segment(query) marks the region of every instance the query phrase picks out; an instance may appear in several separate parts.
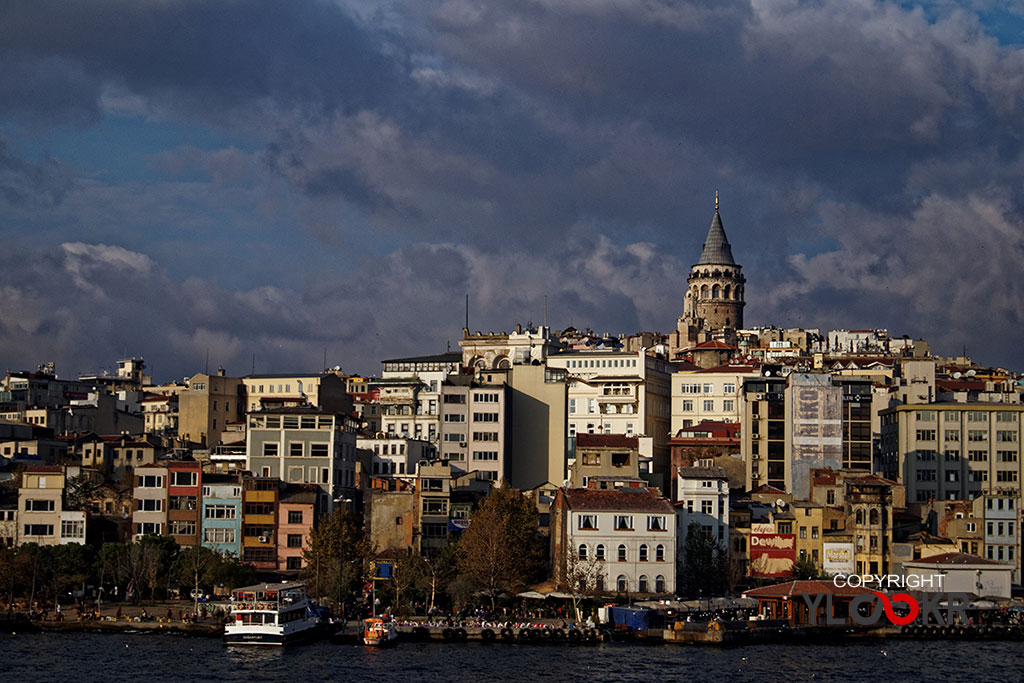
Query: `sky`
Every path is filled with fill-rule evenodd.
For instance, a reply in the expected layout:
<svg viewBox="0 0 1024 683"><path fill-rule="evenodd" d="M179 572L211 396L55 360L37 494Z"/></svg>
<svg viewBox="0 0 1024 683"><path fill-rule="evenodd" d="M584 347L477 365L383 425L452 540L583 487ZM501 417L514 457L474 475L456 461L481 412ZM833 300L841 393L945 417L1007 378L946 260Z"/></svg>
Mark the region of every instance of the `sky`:
<svg viewBox="0 0 1024 683"><path fill-rule="evenodd" d="M350 372L378 373L380 359L457 350L470 293L470 328L486 331L543 322L545 296L551 325L620 333L674 330L689 268L698 259L719 189L723 224L747 279L745 324L828 329L888 328L892 335L927 339L939 355L967 353L982 364L1024 370L1024 1L897 3L862 0L377 0L291 0L287 3L195 0L6 0L0 25L0 364L17 371L53 360L61 377L113 369L120 356L144 356L155 381L171 381L222 365L231 374L316 371L335 364Z"/></svg>

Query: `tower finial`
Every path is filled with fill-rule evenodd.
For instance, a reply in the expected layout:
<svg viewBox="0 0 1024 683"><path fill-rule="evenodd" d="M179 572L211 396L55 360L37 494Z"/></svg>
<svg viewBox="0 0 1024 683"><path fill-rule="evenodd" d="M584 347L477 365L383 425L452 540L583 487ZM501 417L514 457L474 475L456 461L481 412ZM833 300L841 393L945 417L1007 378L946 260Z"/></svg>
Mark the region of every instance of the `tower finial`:
<svg viewBox="0 0 1024 683"><path fill-rule="evenodd" d="M716 187L715 194L715 211L718 212L719 208L719 192L717 188Z"/></svg>

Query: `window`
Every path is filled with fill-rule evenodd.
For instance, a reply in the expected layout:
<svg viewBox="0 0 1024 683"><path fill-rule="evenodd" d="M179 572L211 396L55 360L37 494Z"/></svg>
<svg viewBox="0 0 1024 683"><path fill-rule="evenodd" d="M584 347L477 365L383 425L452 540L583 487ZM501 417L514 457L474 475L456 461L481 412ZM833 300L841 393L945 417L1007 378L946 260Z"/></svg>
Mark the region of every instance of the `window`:
<svg viewBox="0 0 1024 683"><path fill-rule="evenodd" d="M481 441L494 442L498 441L498 432L473 432L473 439L476 441Z"/></svg>
<svg viewBox="0 0 1024 683"><path fill-rule="evenodd" d="M601 561L605 561L605 546L602 544L598 544L595 549L595 559Z"/></svg>
<svg viewBox="0 0 1024 683"><path fill-rule="evenodd" d="M289 442L289 457L295 458L298 457L302 457L304 453L304 444L301 442Z"/></svg>
<svg viewBox="0 0 1024 683"><path fill-rule="evenodd" d="M170 473L170 486L186 486L193 487L198 485L198 473L194 471L176 471Z"/></svg>
<svg viewBox="0 0 1024 683"><path fill-rule="evenodd" d="M207 519L236 519L236 507L233 505L219 504L207 504L205 507L204 517Z"/></svg>
<svg viewBox="0 0 1024 683"><path fill-rule="evenodd" d="M24 527L24 536L52 536L54 527L52 524L26 524Z"/></svg>
<svg viewBox="0 0 1024 683"><path fill-rule="evenodd" d="M247 515L274 515L274 503L270 502L246 502L244 508L244 513Z"/></svg>
<svg viewBox="0 0 1024 683"><path fill-rule="evenodd" d="M639 548L639 561L644 562L648 561L648 546L645 544L641 544Z"/></svg>
<svg viewBox="0 0 1024 683"><path fill-rule="evenodd" d="M920 422L934 422L936 418L935 411L931 410L916 411L916 420Z"/></svg>
<svg viewBox="0 0 1024 683"><path fill-rule="evenodd" d="M329 457L329 444L323 443L310 444L310 457L317 458L325 458Z"/></svg>
<svg viewBox="0 0 1024 683"><path fill-rule="evenodd" d="M986 442L988 439L988 432L985 430L968 430L968 442Z"/></svg>
<svg viewBox="0 0 1024 683"><path fill-rule="evenodd" d="M302 544L303 538L301 534L288 534L286 543L288 548L301 548Z"/></svg>
<svg viewBox="0 0 1024 683"><path fill-rule="evenodd" d="M988 413L981 411L968 411L967 414L968 422L988 422Z"/></svg>
<svg viewBox="0 0 1024 683"><path fill-rule="evenodd" d="M25 510L33 512L49 512L54 511L55 507L54 508L55 502L51 499L45 499L39 500L27 499L25 502Z"/></svg>
<svg viewBox="0 0 1024 683"><path fill-rule="evenodd" d="M447 522L441 523L425 523L421 524L422 537L433 538L443 538L447 536Z"/></svg>
<svg viewBox="0 0 1024 683"><path fill-rule="evenodd" d="M467 401L465 395L459 394L446 394L443 398L443 403L454 404L463 404Z"/></svg>
<svg viewBox="0 0 1024 683"><path fill-rule="evenodd" d="M714 411L714 399L707 399L703 401L703 411L710 412Z"/></svg>
<svg viewBox="0 0 1024 683"><path fill-rule="evenodd" d="M588 548L586 544L580 544L578 548L578 558L582 560L586 560L588 555Z"/></svg>
<svg viewBox="0 0 1024 683"><path fill-rule="evenodd" d="M169 522L169 533L172 535L195 535L197 528L196 522L192 520L173 520Z"/></svg>
<svg viewBox="0 0 1024 683"><path fill-rule="evenodd" d="M162 524L154 522L142 522L135 524L135 533L138 535L160 535L162 532Z"/></svg>
<svg viewBox="0 0 1024 683"><path fill-rule="evenodd" d="M169 502L168 509L177 511L188 510L193 510L197 509L198 499L194 496L171 496L168 501Z"/></svg>
<svg viewBox="0 0 1024 683"><path fill-rule="evenodd" d="M944 432L944 437L947 442L960 442L960 431L957 429L946 429Z"/></svg>
<svg viewBox="0 0 1024 683"><path fill-rule="evenodd" d="M627 561L627 550L625 545L620 544L617 549L617 555L618 561L623 562Z"/></svg>
<svg viewBox="0 0 1024 683"><path fill-rule="evenodd" d="M705 515L714 515L714 502L709 500L701 500L701 513Z"/></svg>
<svg viewBox="0 0 1024 683"><path fill-rule="evenodd" d="M666 531L666 518L663 516L648 516L647 520L648 524L647 527L649 531Z"/></svg>
<svg viewBox="0 0 1024 683"><path fill-rule="evenodd" d="M638 582L638 592L648 592L648 580L646 575L640 575Z"/></svg>
<svg viewBox="0 0 1024 683"><path fill-rule="evenodd" d="M587 515L581 514L578 518L578 528L582 530L593 530L598 528L598 522L597 515Z"/></svg>
<svg viewBox="0 0 1024 683"><path fill-rule="evenodd" d="M723 383L723 393L727 395L731 395L736 393L736 383Z"/></svg>
<svg viewBox="0 0 1024 683"><path fill-rule="evenodd" d="M723 400L723 411L728 412L733 412L735 409L735 405L734 400L730 399Z"/></svg>
<svg viewBox="0 0 1024 683"><path fill-rule="evenodd" d="M263 447L263 457L278 457L278 448L279 444L275 442L264 442Z"/></svg>
<svg viewBox="0 0 1024 683"><path fill-rule="evenodd" d="M665 549L662 544L658 544L655 549L655 561L661 562L665 560Z"/></svg>
<svg viewBox="0 0 1024 683"><path fill-rule="evenodd" d="M219 529L213 528L204 530L204 543L232 544L236 543L237 538L235 529Z"/></svg>
<svg viewBox="0 0 1024 683"><path fill-rule="evenodd" d="M627 591L627 578L623 575L618 575L616 582L616 587L619 592L623 592Z"/></svg>
<svg viewBox="0 0 1024 683"><path fill-rule="evenodd" d="M474 451L472 457L474 461L495 461L498 459L498 455L497 451Z"/></svg>
<svg viewBox="0 0 1024 683"><path fill-rule="evenodd" d="M633 520L631 515L614 515L614 530L633 530Z"/></svg>
<svg viewBox="0 0 1024 683"><path fill-rule="evenodd" d="M466 417L464 414L452 413L446 413L444 416L444 422L449 423L462 423L466 421Z"/></svg>
<svg viewBox="0 0 1024 683"><path fill-rule="evenodd" d="M448 511L448 501L445 499L424 499L422 503L422 508L423 514L434 515L447 515Z"/></svg>
<svg viewBox="0 0 1024 683"><path fill-rule="evenodd" d="M159 499L141 498L136 500L136 511L155 512L163 510L163 506L162 505L163 501Z"/></svg>
<svg viewBox="0 0 1024 683"><path fill-rule="evenodd" d="M303 512L300 510L289 510L288 513L288 524L303 524Z"/></svg>
<svg viewBox="0 0 1024 683"><path fill-rule="evenodd" d="M141 475L137 477L137 482L136 486L140 488L163 488L163 476L155 475L147 475L141 476Z"/></svg>
<svg viewBox="0 0 1024 683"><path fill-rule="evenodd" d="M444 441L450 443L461 443L466 441L465 433L450 433L446 432L444 435Z"/></svg>
<svg viewBox="0 0 1024 683"><path fill-rule="evenodd" d="M1017 433L1014 431L1000 430L996 432L996 441L1003 443L1013 443L1017 442Z"/></svg>
<svg viewBox="0 0 1024 683"><path fill-rule="evenodd" d="M498 422L498 413L473 413L473 420L476 422Z"/></svg>
<svg viewBox="0 0 1024 683"><path fill-rule="evenodd" d="M61 536L64 538L77 538L84 539L85 535L85 523L81 520L62 520L61 525Z"/></svg>
<svg viewBox="0 0 1024 683"><path fill-rule="evenodd" d="M286 558L286 569L291 570L298 570L302 569L302 556L294 556Z"/></svg>

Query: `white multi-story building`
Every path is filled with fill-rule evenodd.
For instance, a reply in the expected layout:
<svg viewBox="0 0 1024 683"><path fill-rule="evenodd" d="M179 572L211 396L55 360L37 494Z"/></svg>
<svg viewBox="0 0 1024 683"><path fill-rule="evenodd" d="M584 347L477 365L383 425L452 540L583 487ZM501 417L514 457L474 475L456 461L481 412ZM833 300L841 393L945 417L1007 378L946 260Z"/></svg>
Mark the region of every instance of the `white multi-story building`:
<svg viewBox="0 0 1024 683"><path fill-rule="evenodd" d="M677 434L681 429L707 421L740 423L743 413L742 387L744 379L760 377L760 369L753 365L724 365L700 371L675 373L671 378L671 434Z"/></svg>
<svg viewBox="0 0 1024 683"><path fill-rule="evenodd" d="M168 468L157 465L144 465L134 468L135 487L133 491L134 509L132 518L134 539L147 535L162 535L167 531L168 509L168 487L169 483Z"/></svg>
<svg viewBox="0 0 1024 683"><path fill-rule="evenodd" d="M453 376L441 386L440 433L440 456L465 472L475 471L481 473L481 477L493 481L498 481L507 478L506 461L507 424L506 420L507 384L490 384L473 381L470 376Z"/></svg>
<svg viewBox="0 0 1024 683"><path fill-rule="evenodd" d="M1020 553L1020 512L1019 499L1015 496L991 494L981 496L974 501L976 519L980 517L984 520L983 534L985 558L1014 566L1014 583L1019 583L1021 562Z"/></svg>
<svg viewBox="0 0 1024 683"><path fill-rule="evenodd" d="M420 462L434 460L437 455L437 448L428 442L421 440L381 436L373 437L357 437L356 446L359 451L365 452L368 456L367 460L368 474L372 476L415 479Z"/></svg>
<svg viewBox="0 0 1024 683"><path fill-rule="evenodd" d="M642 350L633 352L606 350L572 351L548 356L548 367L566 370L568 380L568 435L572 437L579 433L600 434L621 434L638 438L642 472L653 458L655 471L666 472L668 464L671 378L676 371L675 366Z"/></svg>
<svg viewBox="0 0 1024 683"><path fill-rule="evenodd" d="M604 489L559 489L551 509L551 528L552 548L557 572L565 571L567 552L583 560L597 559L600 569L596 589L601 592L665 594L674 592L676 567L676 514L672 504L654 489L638 486L634 488Z"/></svg>
<svg viewBox="0 0 1024 683"><path fill-rule="evenodd" d="M692 523L697 523L706 536L728 547L729 513L729 494L728 475L723 467L678 467L677 472L677 499L674 504L677 510L680 548L682 548Z"/></svg>
<svg viewBox="0 0 1024 683"><path fill-rule="evenodd" d="M384 360L382 378L373 382L379 389L381 431L387 435L425 440L437 445L439 437L439 406L441 398L441 385L449 376L460 372L462 365L462 353L447 353L438 355Z"/></svg>

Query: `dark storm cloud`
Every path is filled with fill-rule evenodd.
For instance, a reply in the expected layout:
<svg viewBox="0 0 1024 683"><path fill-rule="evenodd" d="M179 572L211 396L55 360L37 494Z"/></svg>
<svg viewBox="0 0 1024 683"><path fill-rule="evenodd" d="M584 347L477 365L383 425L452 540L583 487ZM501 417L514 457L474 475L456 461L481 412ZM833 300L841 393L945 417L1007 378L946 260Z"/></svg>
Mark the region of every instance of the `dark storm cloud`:
<svg viewBox="0 0 1024 683"><path fill-rule="evenodd" d="M0 136L0 198L10 204L30 208L55 205L61 202L73 186L72 170L53 157L47 157L37 164L30 163L13 154L4 138Z"/></svg>
<svg viewBox="0 0 1024 683"><path fill-rule="evenodd" d="M540 318L548 294L553 323L624 330L673 328L687 267L696 259L711 216L713 189L721 186L726 231L748 278L747 323L875 327L926 337L947 353L973 333L992 362L1024 362L1011 343L1021 316L1016 288L1024 210L1024 50L997 42L969 9L946 3L923 9L867 0L692 2L610 0L447 0L260 3L193 1L79 3L44 1L7 3L0 29L0 116L42 129L54 122L96 123L114 111L221 131L233 139L220 149L177 148L147 157L173 181L82 181L46 218L69 225L64 242L85 244L51 267L83 299L71 308L41 280L29 288L9 274L0 281L25 336L53 329L69 350L90 313L112 338L122 326L138 331L172 363L194 362L212 345L235 363L257 347L268 363L316 362L326 344L368 371L381 356L437 350L462 327L462 299L469 290L478 325L496 329ZM363 239L362 266L310 274L309 283L270 286L253 275L251 286L221 287L205 279L167 276L154 251L147 269L131 268L114 250L118 233L148 228L151 216L180 233L183 248L218 237L229 243L256 229L266 241L291 239L297 222L330 249L342 251ZM8 201L59 201L63 166L52 158L26 163L0 148L0 190ZM95 264L138 280L144 303L124 302ZM162 288L187 294L167 310L167 334L150 335L161 326ZM235 135L255 142L263 153L235 149ZM247 231L219 233L225 215Z"/></svg>
<svg viewBox="0 0 1024 683"><path fill-rule="evenodd" d="M0 33L0 82L11 84L13 99L3 98L3 108L36 112L96 112L105 85L114 85L153 98L158 105L187 118L224 120L224 116L262 101L315 116L339 108L359 109L387 98L395 86L394 62L379 53L379 43L357 27L351 17L330 3L314 1L293 3L184 0L157 2L131 0L85 3L62 0L13 0L5 4Z"/></svg>

